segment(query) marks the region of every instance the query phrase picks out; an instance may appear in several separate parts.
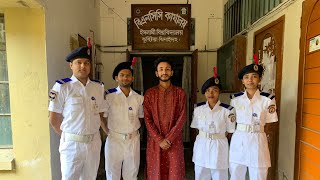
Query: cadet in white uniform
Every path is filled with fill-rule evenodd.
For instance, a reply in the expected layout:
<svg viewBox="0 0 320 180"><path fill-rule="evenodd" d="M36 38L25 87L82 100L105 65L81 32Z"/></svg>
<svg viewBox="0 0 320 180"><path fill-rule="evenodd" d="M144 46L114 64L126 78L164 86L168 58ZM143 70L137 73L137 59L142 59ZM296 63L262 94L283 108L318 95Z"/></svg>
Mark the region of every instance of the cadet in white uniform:
<svg viewBox="0 0 320 180"><path fill-rule="evenodd" d="M141 125L139 118L144 118L143 107L143 97L135 92L130 87L133 81L133 71L130 66L130 62L121 62L115 69L113 73L113 77L118 83L118 87L107 91L106 99L107 109L104 115L107 119L109 132L105 146L105 160L106 176L108 180L120 180L122 171L122 176L124 180L136 180L138 175L140 160L140 136L138 130Z"/></svg>
<svg viewBox="0 0 320 180"><path fill-rule="evenodd" d="M231 96L231 105L236 109L237 123L237 127L235 132L232 137L230 148L230 168L231 180L245 180L247 168L249 169L250 180L267 180L268 169L271 165L267 138L264 129L265 124L278 121L276 110L276 104L274 95L259 91L258 84L261 80L263 71L263 67L256 63L244 67L238 74L238 78L241 79L246 89L244 92L237 93Z"/></svg>
<svg viewBox="0 0 320 180"><path fill-rule="evenodd" d="M226 133L233 133L235 129L235 118L234 109L232 106L219 102L219 96L221 89L220 78L216 76L207 80L203 85L201 91L206 96L207 102L199 106L194 109L194 116L191 125L192 128L197 128L199 132L194 145L193 157L193 161L195 164L195 180L228 180L228 141L226 137Z"/></svg>
<svg viewBox="0 0 320 180"><path fill-rule="evenodd" d="M64 180L92 180L96 179L100 157L101 143L99 131L102 119L100 118L105 110L104 95L104 88L102 83L93 81L88 78L91 66L90 61L91 59L89 47L82 47L75 50L66 57L66 61L70 63L70 67L73 72L73 77L59 80L58 79L49 94L50 100L49 106L50 116L50 122L55 131L61 136L59 149L60 155L62 178Z"/></svg>

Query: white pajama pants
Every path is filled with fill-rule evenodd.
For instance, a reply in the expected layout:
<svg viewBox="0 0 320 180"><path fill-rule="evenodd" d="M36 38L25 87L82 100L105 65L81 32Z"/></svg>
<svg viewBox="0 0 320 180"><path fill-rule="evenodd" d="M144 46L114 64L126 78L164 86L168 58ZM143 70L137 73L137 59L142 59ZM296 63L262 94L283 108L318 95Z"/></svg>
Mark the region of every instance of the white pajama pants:
<svg viewBox="0 0 320 180"><path fill-rule="evenodd" d="M246 180L246 178L247 166L240 164L234 163L230 163L230 168L229 166L231 176L230 180ZM249 171L249 179L252 180L265 180L267 179L268 171L268 167L258 168L260 167L248 167Z"/></svg>
<svg viewBox="0 0 320 180"><path fill-rule="evenodd" d="M228 169L214 169L206 168L201 166L195 165L195 180L228 180Z"/></svg>
<svg viewBox="0 0 320 180"><path fill-rule="evenodd" d="M132 138L133 139L128 139L124 140L124 139L118 137L114 137L111 135L108 136L105 145L105 162L106 176L107 180L120 180L122 171L122 176L124 180L137 180L137 176L139 171L140 157L140 136L139 134Z"/></svg>
<svg viewBox="0 0 320 180"><path fill-rule="evenodd" d="M92 141L87 143L71 141L66 141L63 134L60 139L60 144L59 149L61 166L62 180L95 180L97 176L97 173L99 165L100 159L101 143L100 134L96 133Z"/></svg>

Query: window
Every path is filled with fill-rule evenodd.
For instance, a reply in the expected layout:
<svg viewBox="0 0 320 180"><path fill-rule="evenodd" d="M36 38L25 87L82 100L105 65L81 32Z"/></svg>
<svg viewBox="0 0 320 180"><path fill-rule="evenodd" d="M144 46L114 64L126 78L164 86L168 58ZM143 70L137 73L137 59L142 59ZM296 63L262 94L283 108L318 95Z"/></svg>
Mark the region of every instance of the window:
<svg viewBox="0 0 320 180"><path fill-rule="evenodd" d="M249 0L228 0L226 4L224 6L224 42L226 42L234 36L243 30L250 26L259 19L265 15L276 7L285 0L258 0L260 1L253 0L255 1Z"/></svg>
<svg viewBox="0 0 320 180"><path fill-rule="evenodd" d="M11 120L10 103L9 90L8 71L7 66L6 49L5 28L4 19L4 15L0 13L0 148L12 148L12 139Z"/></svg>

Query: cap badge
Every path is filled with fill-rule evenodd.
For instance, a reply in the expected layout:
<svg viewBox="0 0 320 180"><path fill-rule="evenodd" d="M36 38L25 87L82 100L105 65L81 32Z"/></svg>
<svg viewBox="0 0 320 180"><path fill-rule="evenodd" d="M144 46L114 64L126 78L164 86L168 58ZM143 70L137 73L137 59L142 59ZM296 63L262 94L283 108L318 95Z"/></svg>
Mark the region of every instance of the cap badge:
<svg viewBox="0 0 320 180"><path fill-rule="evenodd" d="M215 78L215 84L219 84L219 79L217 78Z"/></svg>
<svg viewBox="0 0 320 180"><path fill-rule="evenodd" d="M259 70L258 65L255 64L253 67L254 71L258 71Z"/></svg>
<svg viewBox="0 0 320 180"><path fill-rule="evenodd" d="M88 49L87 52L88 55L90 55L90 49Z"/></svg>

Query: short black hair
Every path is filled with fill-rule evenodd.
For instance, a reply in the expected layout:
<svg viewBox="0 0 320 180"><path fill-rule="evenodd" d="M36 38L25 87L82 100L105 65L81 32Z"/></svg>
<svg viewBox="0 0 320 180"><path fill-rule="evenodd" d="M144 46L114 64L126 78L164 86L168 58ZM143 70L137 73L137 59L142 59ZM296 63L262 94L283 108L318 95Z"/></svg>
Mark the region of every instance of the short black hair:
<svg viewBox="0 0 320 180"><path fill-rule="evenodd" d="M154 67L156 72L157 70L158 65L162 62L164 62L168 63L171 67L171 69L173 69L173 65L171 61L166 57L159 57L159 59L158 57L154 63Z"/></svg>

